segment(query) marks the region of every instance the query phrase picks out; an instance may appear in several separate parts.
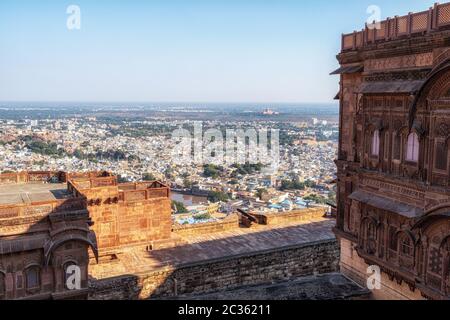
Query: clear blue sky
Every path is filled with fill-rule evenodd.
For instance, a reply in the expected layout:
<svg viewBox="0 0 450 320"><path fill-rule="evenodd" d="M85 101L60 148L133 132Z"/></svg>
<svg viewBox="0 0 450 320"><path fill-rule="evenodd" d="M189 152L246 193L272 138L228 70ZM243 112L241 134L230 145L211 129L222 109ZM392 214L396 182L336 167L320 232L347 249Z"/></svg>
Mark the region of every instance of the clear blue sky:
<svg viewBox="0 0 450 320"><path fill-rule="evenodd" d="M72 0L0 0L0 101L73 101L156 102L329 102L338 90L338 78L327 75L337 66L335 56L340 48L341 34L362 28L368 16L366 12L368 6L374 4L380 6L383 18L428 9L435 1L413 0L349 0L345 1L329 0L153 0ZM66 9L71 3L81 7L81 31L69 31L66 27Z"/></svg>

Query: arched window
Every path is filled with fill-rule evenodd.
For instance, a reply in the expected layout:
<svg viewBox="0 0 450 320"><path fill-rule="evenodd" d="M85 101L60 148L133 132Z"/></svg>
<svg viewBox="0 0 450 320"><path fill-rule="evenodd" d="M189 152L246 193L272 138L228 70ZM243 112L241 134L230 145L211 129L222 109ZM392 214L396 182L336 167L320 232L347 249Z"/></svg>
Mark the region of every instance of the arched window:
<svg viewBox="0 0 450 320"><path fill-rule="evenodd" d="M371 155L374 156L379 156L380 148L380 135L379 130L375 130L372 137Z"/></svg>
<svg viewBox="0 0 450 320"><path fill-rule="evenodd" d="M412 162L418 162L419 158L419 142L418 135L415 133L411 133L408 137L406 157L406 160Z"/></svg>
<svg viewBox="0 0 450 320"><path fill-rule="evenodd" d="M377 233L377 229L376 224L372 221L368 219L366 219L363 225L365 229L363 242L364 240L364 245L365 249L368 254L374 254L376 253L377 245L377 238L376 240Z"/></svg>
<svg viewBox="0 0 450 320"><path fill-rule="evenodd" d="M410 270L414 268L414 252L415 248L414 246L414 242L407 234L403 233L399 235L399 251L398 262L400 266L406 269Z"/></svg>
<svg viewBox="0 0 450 320"><path fill-rule="evenodd" d="M1 300L3 296L4 296L6 292L5 275L5 274L0 271L0 298Z"/></svg>
<svg viewBox="0 0 450 320"><path fill-rule="evenodd" d="M400 242L400 251L401 255L408 257L410 257L414 255L414 247L410 238L406 236L402 236Z"/></svg>
<svg viewBox="0 0 450 320"><path fill-rule="evenodd" d="M28 268L26 271L26 289L28 290L32 289L36 289L40 287L40 269L36 266L35 266Z"/></svg>

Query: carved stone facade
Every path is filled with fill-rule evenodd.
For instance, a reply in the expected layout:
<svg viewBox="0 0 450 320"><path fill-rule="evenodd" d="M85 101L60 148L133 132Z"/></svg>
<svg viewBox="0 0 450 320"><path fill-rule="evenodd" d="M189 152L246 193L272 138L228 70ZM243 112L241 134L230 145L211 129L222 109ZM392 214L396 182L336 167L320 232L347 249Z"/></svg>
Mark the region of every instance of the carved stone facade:
<svg viewBox="0 0 450 320"><path fill-rule="evenodd" d="M171 237L171 213L169 188L158 182L137 184L118 184L116 178L107 173L95 173L73 174L46 172L32 173L0 174L0 300L7 299L86 299L89 293L89 264L121 252L123 246L149 246L156 241L165 241ZM72 266L80 267L80 287L68 288L68 277L74 273Z"/></svg>
<svg viewBox="0 0 450 320"><path fill-rule="evenodd" d="M384 38L359 48L345 49L337 56L341 66L334 74L340 74L340 129L341 133L338 161L338 209L336 233L340 239L343 252L341 259L341 271L362 283L367 277L367 266L379 265L384 275L383 294L373 292L376 297L450 299L450 59L450 31L431 22L432 32L425 32L392 39ZM361 66L348 70L348 66ZM432 8L429 19L433 19Z"/></svg>

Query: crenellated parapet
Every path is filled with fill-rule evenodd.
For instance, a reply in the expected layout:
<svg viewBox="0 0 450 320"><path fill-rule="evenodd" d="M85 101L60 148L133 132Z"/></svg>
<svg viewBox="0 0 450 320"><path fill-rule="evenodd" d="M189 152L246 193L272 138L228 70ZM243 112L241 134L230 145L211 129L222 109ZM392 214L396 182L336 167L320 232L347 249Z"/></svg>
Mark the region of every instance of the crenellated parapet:
<svg viewBox="0 0 450 320"><path fill-rule="evenodd" d="M378 44L383 44L387 42L411 38L424 35L431 35L435 32L450 29L450 2L443 4L436 4L428 10L416 13L412 13L402 16L396 16L393 18L389 18L380 22L375 22L372 24L367 24L363 30L347 34L342 35L342 52L369 49Z"/></svg>

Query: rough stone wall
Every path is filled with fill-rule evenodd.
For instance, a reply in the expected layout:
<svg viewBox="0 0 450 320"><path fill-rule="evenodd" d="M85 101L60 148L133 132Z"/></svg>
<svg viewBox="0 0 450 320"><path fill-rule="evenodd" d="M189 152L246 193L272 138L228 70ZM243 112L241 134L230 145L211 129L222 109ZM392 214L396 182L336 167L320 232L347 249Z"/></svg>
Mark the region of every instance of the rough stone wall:
<svg viewBox="0 0 450 320"><path fill-rule="evenodd" d="M146 299L168 297L173 297L186 294L199 294L236 288L244 286L271 283L275 281L283 281L314 274L328 273L337 271L339 260L339 247L336 240L329 240L251 254L224 258L157 270L143 274L131 275L125 275L121 277L99 280L92 280L90 284L90 300Z"/></svg>
<svg viewBox="0 0 450 320"><path fill-rule="evenodd" d="M194 225L173 225L173 232L177 235L184 237L196 236L201 235L214 233L227 231L239 228L239 217L236 215L231 215L222 221L218 222L207 223Z"/></svg>

